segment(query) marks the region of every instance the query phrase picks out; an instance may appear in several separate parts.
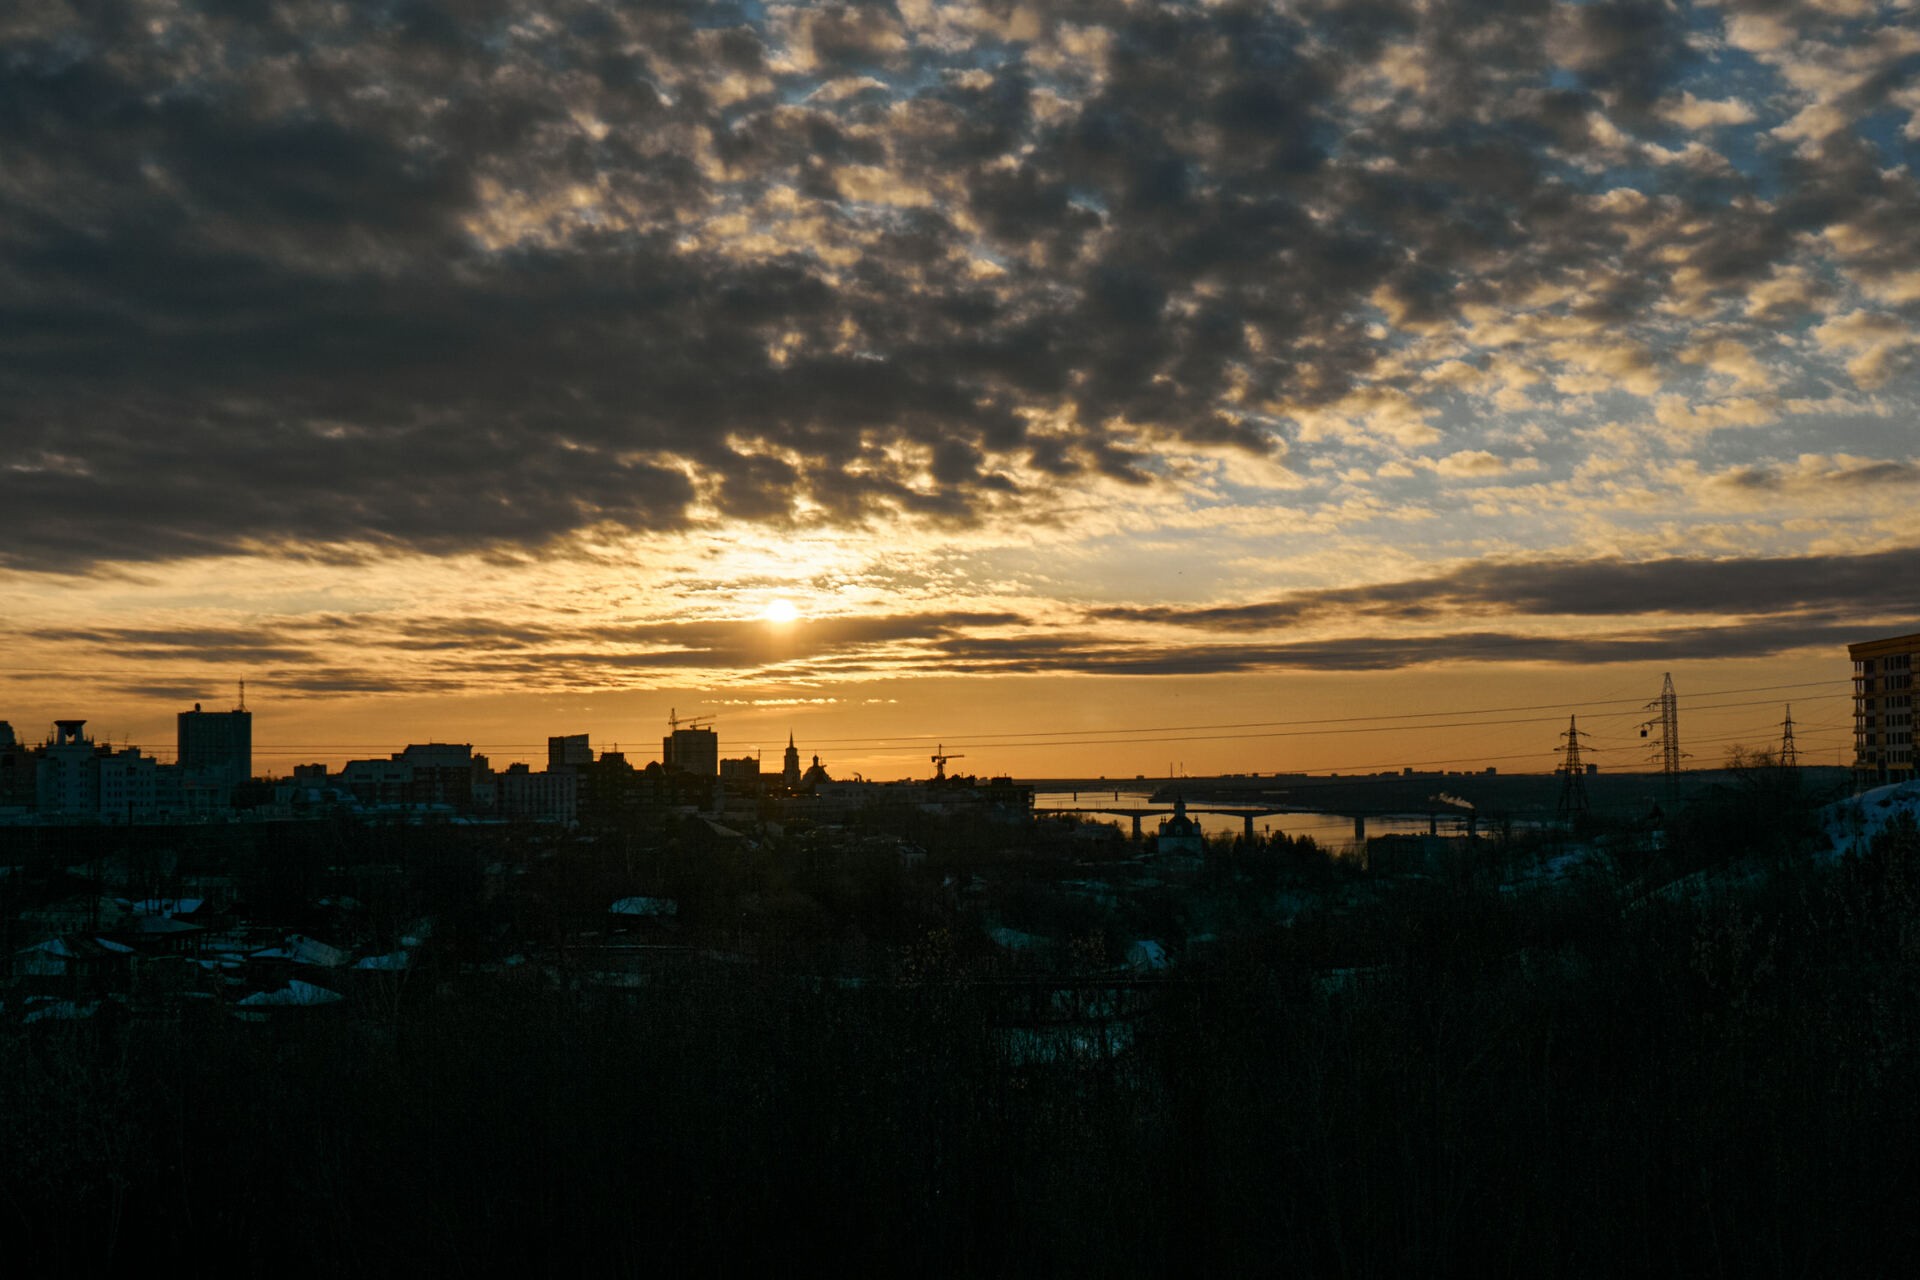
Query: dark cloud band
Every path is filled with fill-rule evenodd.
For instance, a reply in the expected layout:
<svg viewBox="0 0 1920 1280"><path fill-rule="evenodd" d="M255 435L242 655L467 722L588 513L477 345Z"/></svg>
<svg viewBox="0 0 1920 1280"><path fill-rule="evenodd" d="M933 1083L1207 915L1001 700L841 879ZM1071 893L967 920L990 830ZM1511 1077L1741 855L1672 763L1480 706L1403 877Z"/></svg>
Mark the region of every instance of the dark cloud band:
<svg viewBox="0 0 1920 1280"><path fill-rule="evenodd" d="M1416 376L1385 363L1397 340L1573 283L1558 319L1630 329L1637 370L1671 365L1680 338L1647 321L1675 282L1730 298L1836 227L1849 227L1843 266L1875 282L1920 264L1916 184L1876 120L1902 84L1900 63L1861 78L1838 105L1847 127L1788 147L1777 114L1743 125L1740 166L1672 163L1688 140L1665 109L1717 71L1700 54L1722 10L1620 0L1585 5L1352 3L940 6L924 30L893 5L486 3L115 3L27 8L0 21L0 441L0 566L53 570L259 549L294 555L544 547L588 529L675 530L709 514L775 524L904 515L962 525L1082 476L1151 483L1158 462L1126 422L1165 442L1270 452L1287 413L1336 402L1356 386L1417 394ZM1848 47L1871 48L1868 26L1796 9L1790 19Z"/></svg>

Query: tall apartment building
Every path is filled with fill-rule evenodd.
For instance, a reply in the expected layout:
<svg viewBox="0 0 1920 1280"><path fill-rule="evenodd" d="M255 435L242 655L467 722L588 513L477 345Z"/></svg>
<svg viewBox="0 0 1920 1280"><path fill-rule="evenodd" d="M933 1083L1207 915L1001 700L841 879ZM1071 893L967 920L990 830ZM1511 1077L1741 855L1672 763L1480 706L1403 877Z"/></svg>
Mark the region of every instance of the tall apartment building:
<svg viewBox="0 0 1920 1280"><path fill-rule="evenodd" d="M719 753L717 733L709 728L676 728L663 741L663 766L669 771L678 771L702 777L716 777L719 772Z"/></svg>
<svg viewBox="0 0 1920 1280"><path fill-rule="evenodd" d="M548 772L554 772L577 766L590 765L594 762L594 756L590 743L589 734L583 734L548 737Z"/></svg>
<svg viewBox="0 0 1920 1280"><path fill-rule="evenodd" d="M1913 671L1920 653L1920 633L1849 645L1849 653L1854 666L1855 779L1868 784L1905 781L1915 777Z"/></svg>
<svg viewBox="0 0 1920 1280"><path fill-rule="evenodd" d="M231 804L234 789L251 778L251 713L243 709L220 712L204 711L197 702L191 711L177 713L177 758L190 807L197 809L221 809Z"/></svg>
<svg viewBox="0 0 1920 1280"><path fill-rule="evenodd" d="M54 733L40 750L37 766L37 808L42 814L60 817L97 816L100 801L98 755L94 742L84 731L85 719L56 720Z"/></svg>

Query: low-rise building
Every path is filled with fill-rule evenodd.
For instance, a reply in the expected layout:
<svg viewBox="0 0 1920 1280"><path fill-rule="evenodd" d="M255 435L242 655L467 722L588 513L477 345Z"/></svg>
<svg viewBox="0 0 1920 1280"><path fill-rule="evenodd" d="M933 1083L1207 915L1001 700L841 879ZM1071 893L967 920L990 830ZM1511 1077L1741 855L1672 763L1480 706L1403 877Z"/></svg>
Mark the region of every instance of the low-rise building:
<svg viewBox="0 0 1920 1280"><path fill-rule="evenodd" d="M579 776L574 768L534 773L526 763L515 763L494 779L498 811L501 816L532 821L571 824L577 819Z"/></svg>
<svg viewBox="0 0 1920 1280"><path fill-rule="evenodd" d="M37 766L32 751L18 740L10 724L0 720L0 812L24 812L35 808L37 786Z"/></svg>
<svg viewBox="0 0 1920 1280"><path fill-rule="evenodd" d="M179 768L164 765L130 745L115 751L110 745L96 743L84 732L85 719L57 720L53 736L30 757L34 779L34 806L38 821L60 823L121 823L148 822L178 816L183 806ZM17 771L23 766L17 760L12 767Z"/></svg>
<svg viewBox="0 0 1920 1280"><path fill-rule="evenodd" d="M350 793L361 808L414 808L432 806L466 813L490 807L497 793L488 758L474 753L470 744L427 743L410 745L384 760L368 759L348 761L334 781L339 788Z"/></svg>

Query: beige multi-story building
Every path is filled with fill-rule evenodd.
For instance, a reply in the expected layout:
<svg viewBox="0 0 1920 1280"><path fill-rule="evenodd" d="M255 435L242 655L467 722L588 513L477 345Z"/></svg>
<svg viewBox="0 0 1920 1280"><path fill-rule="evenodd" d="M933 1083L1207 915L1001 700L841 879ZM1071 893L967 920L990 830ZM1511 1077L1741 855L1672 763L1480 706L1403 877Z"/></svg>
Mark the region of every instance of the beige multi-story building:
<svg viewBox="0 0 1920 1280"><path fill-rule="evenodd" d="M1913 672L1920 653L1920 633L1849 645L1854 668L1854 690L1855 776L1860 782L1872 784L1902 781L1915 777Z"/></svg>

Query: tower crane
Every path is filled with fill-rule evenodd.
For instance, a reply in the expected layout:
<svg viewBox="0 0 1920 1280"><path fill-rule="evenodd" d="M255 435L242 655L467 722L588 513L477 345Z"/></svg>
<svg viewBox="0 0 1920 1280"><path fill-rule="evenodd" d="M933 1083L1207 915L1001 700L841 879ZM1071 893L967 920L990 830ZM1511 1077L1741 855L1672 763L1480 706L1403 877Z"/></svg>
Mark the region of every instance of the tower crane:
<svg viewBox="0 0 1920 1280"><path fill-rule="evenodd" d="M944 753L944 744L937 744L936 751L929 759L936 765L936 777L934 781L946 781L945 768L948 761L956 759L964 758L964 753Z"/></svg>

